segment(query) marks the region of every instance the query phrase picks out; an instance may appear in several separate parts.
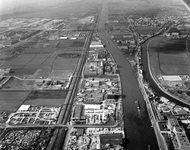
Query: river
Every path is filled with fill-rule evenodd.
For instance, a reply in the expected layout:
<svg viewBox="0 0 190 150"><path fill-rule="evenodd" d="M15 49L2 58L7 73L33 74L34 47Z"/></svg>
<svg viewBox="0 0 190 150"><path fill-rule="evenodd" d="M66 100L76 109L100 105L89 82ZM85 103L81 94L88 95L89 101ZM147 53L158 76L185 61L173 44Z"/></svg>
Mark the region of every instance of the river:
<svg viewBox="0 0 190 150"><path fill-rule="evenodd" d="M121 81L123 100L124 119L127 147L128 150L148 150L148 145L150 145L151 149L155 150L159 149L154 131L151 125L150 121L142 94L139 88L139 85L134 71L129 62L125 56L122 51L120 51L112 41L110 37L105 30L104 25L108 18L108 11L106 3L106 1L103 5L102 12L99 19L98 28L98 32L102 40L105 41L107 49L109 50L118 66L119 66L119 70ZM141 107L140 111L138 111L135 101L139 101Z"/></svg>

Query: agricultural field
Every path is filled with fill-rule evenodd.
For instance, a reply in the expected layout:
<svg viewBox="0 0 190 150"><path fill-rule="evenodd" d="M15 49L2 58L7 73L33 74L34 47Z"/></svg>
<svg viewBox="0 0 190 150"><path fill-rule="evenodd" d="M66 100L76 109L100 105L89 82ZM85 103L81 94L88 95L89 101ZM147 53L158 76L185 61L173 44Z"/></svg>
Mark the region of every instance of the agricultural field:
<svg viewBox="0 0 190 150"><path fill-rule="evenodd" d="M49 74L48 78L51 78L49 79L44 79L46 80L40 79L20 79L16 77L10 77L7 82L6 82L2 85L1 89L6 90L34 90L51 89L67 89L69 85L72 78L73 72L72 70L51 70L53 71Z"/></svg>
<svg viewBox="0 0 190 150"><path fill-rule="evenodd" d="M159 54L159 60L161 68L162 71L167 75L186 75L190 74L190 62L189 58L178 57L166 56L162 54Z"/></svg>
<svg viewBox="0 0 190 150"><path fill-rule="evenodd" d="M150 60L152 72L155 76L160 75L186 75L190 74L190 68L189 51L188 49L190 41L188 39L186 44L186 39L167 39L162 37L158 37L149 43L149 50Z"/></svg>
<svg viewBox="0 0 190 150"><path fill-rule="evenodd" d="M59 40L50 40L48 41L41 41L34 45L34 48L51 48L49 47L53 48L56 48L58 46L59 42Z"/></svg>
<svg viewBox="0 0 190 150"><path fill-rule="evenodd" d="M2 89L19 90L17 89L22 90L31 90L33 89L33 85L35 81L33 80L21 80L17 78L13 77L12 77L3 85Z"/></svg>
<svg viewBox="0 0 190 150"><path fill-rule="evenodd" d="M59 57L54 61L52 69L55 70L74 70L77 64L78 64L79 58L67 58L65 59L61 57Z"/></svg>
<svg viewBox="0 0 190 150"><path fill-rule="evenodd" d="M132 33L130 33L131 31L129 31L129 29L126 29L126 31L124 32L111 31L111 32L109 32L110 35L118 38L123 38L124 37L125 38L133 36ZM128 31L127 30L128 30Z"/></svg>
<svg viewBox="0 0 190 150"><path fill-rule="evenodd" d="M72 76L73 72L73 70L52 70L50 74L49 73L49 78L56 80L54 79L59 80L67 80Z"/></svg>
<svg viewBox="0 0 190 150"><path fill-rule="evenodd" d="M34 92L33 90L27 98L27 100L36 99L65 99L68 91L66 90L34 90Z"/></svg>
<svg viewBox="0 0 190 150"><path fill-rule="evenodd" d="M75 68L78 63L80 57L80 53L76 53L72 51L71 53L67 52L67 53L54 52L50 53L51 49L44 50L42 49L34 49L30 50L32 51L26 50L24 54L21 54L14 58L6 62L2 65L0 67L2 69L10 68L12 69L12 73L9 74L12 75L19 76L23 78L25 75L25 78L31 79L40 78L47 78L52 71L55 70L73 70L73 72Z"/></svg>
<svg viewBox="0 0 190 150"><path fill-rule="evenodd" d="M28 96L31 93L28 91L0 91L0 112L7 111L13 112L16 111L19 107L24 101Z"/></svg>
<svg viewBox="0 0 190 150"><path fill-rule="evenodd" d="M78 47L82 48L84 44L84 40L60 40L58 46L57 44L57 48L66 49L70 47L74 47L72 48Z"/></svg>
<svg viewBox="0 0 190 150"><path fill-rule="evenodd" d="M21 54L2 65L1 68L20 68L18 69L23 68L31 68L33 66L34 68L38 67L36 66L39 65L43 63L50 55L51 54Z"/></svg>
<svg viewBox="0 0 190 150"><path fill-rule="evenodd" d="M136 28L135 26L135 31L141 35L145 35L149 34L156 33L157 29L155 27L145 26L137 26Z"/></svg>
<svg viewBox="0 0 190 150"><path fill-rule="evenodd" d="M35 99L27 99L26 102L25 100L23 104L26 105L42 106L45 106L43 105L48 106L62 106L65 100L63 97L63 99L59 98L60 99L52 98L37 98Z"/></svg>
<svg viewBox="0 0 190 150"><path fill-rule="evenodd" d="M159 57L159 61L161 69L165 74L170 75L185 75L190 74L190 65L189 54L188 49L186 49L187 44L186 42L190 42L189 40L186 41L186 39L169 39L171 40L163 41L159 46L159 51L158 53Z"/></svg>

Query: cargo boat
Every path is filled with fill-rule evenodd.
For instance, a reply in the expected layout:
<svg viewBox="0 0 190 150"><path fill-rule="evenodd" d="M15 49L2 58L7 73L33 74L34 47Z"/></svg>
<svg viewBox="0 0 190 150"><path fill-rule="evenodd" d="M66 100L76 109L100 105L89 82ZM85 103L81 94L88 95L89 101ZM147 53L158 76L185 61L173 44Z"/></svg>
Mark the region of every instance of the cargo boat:
<svg viewBox="0 0 190 150"><path fill-rule="evenodd" d="M138 110L140 110L140 105L139 101L135 101L136 105Z"/></svg>

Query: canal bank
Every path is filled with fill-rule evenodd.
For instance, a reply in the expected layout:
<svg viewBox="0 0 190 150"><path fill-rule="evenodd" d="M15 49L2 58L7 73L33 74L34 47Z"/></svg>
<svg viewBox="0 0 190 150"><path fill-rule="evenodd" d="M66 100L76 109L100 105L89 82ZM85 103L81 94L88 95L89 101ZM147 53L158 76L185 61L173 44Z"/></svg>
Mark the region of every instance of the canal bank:
<svg viewBox="0 0 190 150"><path fill-rule="evenodd" d="M116 63L118 64L121 81L122 92L123 96L122 101L123 106L125 130L126 134L127 148L129 150L147 150L149 146L154 150L158 150L159 149L156 137L153 129L151 126L151 124L147 110L145 101L144 100L141 92L139 88L139 84L138 82L134 71L126 57L121 50L119 50L105 30L104 24L105 24L108 18L108 11L107 4L108 3L104 2L101 15L98 26L98 32L100 36L100 38L104 41L106 41L106 46L109 51L112 55ZM140 106L141 108L139 112L138 110L135 101L139 101Z"/></svg>
<svg viewBox="0 0 190 150"><path fill-rule="evenodd" d="M160 96L166 97L168 99L172 102L174 102L174 103L183 107L187 107L189 108L190 106L181 102L175 98L169 95L162 91L158 85L156 84L151 75L151 73L149 67L149 60L148 60L149 58L147 50L147 45L152 41L150 40L155 40L153 39L157 37L152 37L154 38L151 38L142 44L142 49L141 58L143 66L143 75L146 80L149 84L152 89Z"/></svg>

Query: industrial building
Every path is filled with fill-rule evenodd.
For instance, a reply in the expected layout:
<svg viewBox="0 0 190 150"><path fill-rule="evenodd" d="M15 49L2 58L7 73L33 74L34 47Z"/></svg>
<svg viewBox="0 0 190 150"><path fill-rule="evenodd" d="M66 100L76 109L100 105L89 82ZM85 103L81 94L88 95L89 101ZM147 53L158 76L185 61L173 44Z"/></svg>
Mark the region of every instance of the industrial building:
<svg viewBox="0 0 190 150"><path fill-rule="evenodd" d="M170 129L171 133L171 137L174 147L175 150L189 150L190 148L190 143L183 128L179 125L179 123L176 117L172 116L170 117L168 117L168 128Z"/></svg>
<svg viewBox="0 0 190 150"><path fill-rule="evenodd" d="M97 41L94 40L92 41L91 42L91 43L89 47L92 48L103 48L104 46L101 41L102 40L95 40Z"/></svg>
<svg viewBox="0 0 190 150"><path fill-rule="evenodd" d="M97 75L95 76L99 75L102 75L103 73L103 62L101 61L89 61L91 62L86 62L84 69L84 73L83 71L84 76L88 76Z"/></svg>

